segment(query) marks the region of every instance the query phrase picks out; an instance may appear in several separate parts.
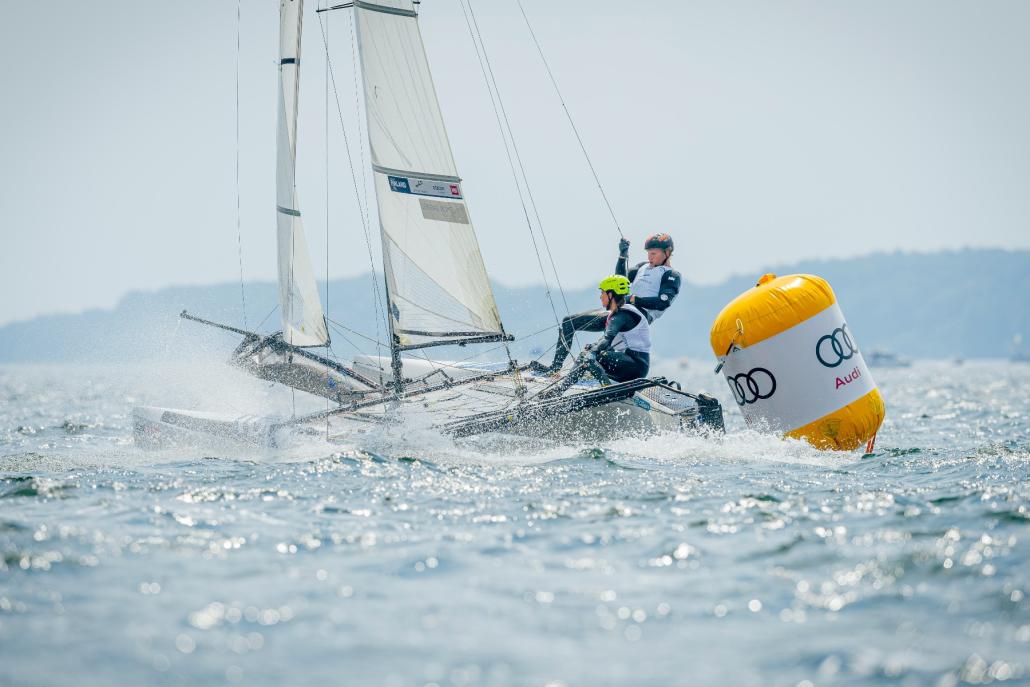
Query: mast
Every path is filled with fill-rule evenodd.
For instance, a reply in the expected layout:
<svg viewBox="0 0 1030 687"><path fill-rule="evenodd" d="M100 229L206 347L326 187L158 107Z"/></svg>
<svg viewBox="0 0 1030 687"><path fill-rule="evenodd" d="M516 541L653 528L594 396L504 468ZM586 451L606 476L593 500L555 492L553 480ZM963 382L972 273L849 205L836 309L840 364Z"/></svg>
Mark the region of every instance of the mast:
<svg viewBox="0 0 1030 687"><path fill-rule="evenodd" d="M404 351L444 345L494 342L512 340L503 328L455 164L428 63L412 0L356 1L352 3L365 98L366 120L383 255L394 384L399 392L403 384L400 355Z"/></svg>
<svg viewBox="0 0 1030 687"><path fill-rule="evenodd" d="M400 395L403 390L403 365L401 359L401 355L400 342L394 328L394 318L390 309L391 305L390 292L388 281L384 280L384 284L386 295L388 330L390 340L391 360L391 367L393 378L394 389L396 394Z"/></svg>
<svg viewBox="0 0 1030 687"><path fill-rule="evenodd" d="M388 333L390 345L391 369L394 391L399 396L403 390L403 366L400 354L400 341L395 329L394 323L395 319L392 312L392 300L390 292L389 279L387 279L385 273L387 249L385 234L381 225L382 219L380 215L380 229L381 247L384 265L384 290L385 288ZM357 45L358 53L362 53L362 45L361 32L355 29L355 40ZM353 6L355 10L354 23L358 25L358 10L357 3L351 3L343 6ZM366 101L366 130L370 129L369 114L369 109Z"/></svg>

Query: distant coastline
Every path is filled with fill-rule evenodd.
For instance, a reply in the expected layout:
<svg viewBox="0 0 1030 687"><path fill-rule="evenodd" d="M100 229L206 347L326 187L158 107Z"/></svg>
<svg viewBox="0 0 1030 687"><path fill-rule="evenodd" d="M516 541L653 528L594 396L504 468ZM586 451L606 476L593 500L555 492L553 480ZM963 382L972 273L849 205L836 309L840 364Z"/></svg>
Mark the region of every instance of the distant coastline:
<svg viewBox="0 0 1030 687"><path fill-rule="evenodd" d="M1014 334L1030 339L1030 252L978 249L927 253L879 253L848 260L806 261L765 270L781 274L801 272L818 274L830 282L860 346L883 349L911 358L1007 358ZM178 315L183 309L242 327L239 283L205 286L170 287L151 292L130 292L112 309L44 316L0 326L0 362L115 362L119 360L178 359L199 355L227 355L226 336L196 325L180 323ZM728 301L752 285L761 272L748 276L737 276L715 285L692 285L687 274L678 302L655 328L655 353L667 357L712 358L706 338L713 318ZM375 329L376 309L369 275L329 281L330 318L361 334L338 329L334 335L334 349L339 358L349 358L357 351L345 339L371 354L384 335ZM547 330L515 347L521 357L554 344L555 321L542 286L514 287L494 284L495 294L507 330L521 336ZM260 331L271 331L277 326L276 287L272 282L250 282L245 285L248 306L247 323L251 329L267 316ZM588 287L564 292L571 311L595 307L597 292ZM556 308L564 315L562 299L551 286ZM462 358L474 351L461 349Z"/></svg>

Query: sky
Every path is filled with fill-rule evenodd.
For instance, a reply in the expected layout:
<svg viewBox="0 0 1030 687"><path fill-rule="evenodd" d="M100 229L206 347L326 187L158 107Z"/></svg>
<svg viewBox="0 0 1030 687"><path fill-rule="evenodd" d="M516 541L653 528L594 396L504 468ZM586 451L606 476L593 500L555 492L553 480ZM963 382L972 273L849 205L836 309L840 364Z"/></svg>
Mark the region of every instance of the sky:
<svg viewBox="0 0 1030 687"><path fill-rule="evenodd" d="M830 3L812 0L707 2L522 1L619 223L639 256L647 233L669 231L678 243L674 263L687 280L704 284L808 258L845 258L880 251L1030 246L1030 3L1021 0ZM128 291L275 277L275 123L278 4L275 0L241 0L237 53L237 0L6 2L0 28L4 101L0 113L0 195L3 247L0 251L0 324L43 314L112 306ZM471 0L561 283L582 288L611 272L619 236L513 0ZM343 134L347 134L360 187L362 119L355 98L350 12L314 13L318 1L308 0L302 56L297 184L318 278L367 273L370 262ZM459 0L424 0L420 21L445 120L488 271L496 280L517 286L543 280ZM326 47L319 20L327 33L337 91L326 88Z"/></svg>

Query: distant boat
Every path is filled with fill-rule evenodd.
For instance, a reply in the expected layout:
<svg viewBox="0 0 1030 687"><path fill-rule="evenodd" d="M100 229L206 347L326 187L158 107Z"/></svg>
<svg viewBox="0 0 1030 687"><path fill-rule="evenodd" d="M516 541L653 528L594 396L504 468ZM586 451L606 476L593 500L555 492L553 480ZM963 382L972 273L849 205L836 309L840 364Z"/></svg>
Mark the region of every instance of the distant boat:
<svg viewBox="0 0 1030 687"><path fill-rule="evenodd" d="M867 364L872 367L883 367L906 368L911 366L911 361L900 357L896 354L882 349L875 349L865 356Z"/></svg>
<svg viewBox="0 0 1030 687"><path fill-rule="evenodd" d="M1030 362L1030 352L1023 343L1023 338L1021 334L1017 334L1013 336L1010 351L1009 360L1013 362Z"/></svg>

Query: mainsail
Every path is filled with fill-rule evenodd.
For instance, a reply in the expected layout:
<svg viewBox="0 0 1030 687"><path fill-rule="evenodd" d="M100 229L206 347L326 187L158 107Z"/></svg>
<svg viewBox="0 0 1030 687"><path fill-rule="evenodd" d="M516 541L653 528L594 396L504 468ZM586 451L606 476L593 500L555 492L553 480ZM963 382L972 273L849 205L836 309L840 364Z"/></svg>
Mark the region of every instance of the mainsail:
<svg viewBox="0 0 1030 687"><path fill-rule="evenodd" d="M297 346L323 346L329 344L329 337L313 271L299 210L295 179L300 50L303 15L303 0L280 0L280 49L277 148L277 216L279 298L282 318L283 339L289 344Z"/></svg>
<svg viewBox="0 0 1030 687"><path fill-rule="evenodd" d="M464 197L431 76L412 0L354 1L359 51L363 77L374 183L378 204L394 349L471 340L490 340L503 335L502 325Z"/></svg>

